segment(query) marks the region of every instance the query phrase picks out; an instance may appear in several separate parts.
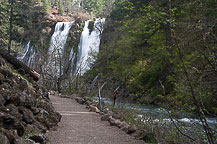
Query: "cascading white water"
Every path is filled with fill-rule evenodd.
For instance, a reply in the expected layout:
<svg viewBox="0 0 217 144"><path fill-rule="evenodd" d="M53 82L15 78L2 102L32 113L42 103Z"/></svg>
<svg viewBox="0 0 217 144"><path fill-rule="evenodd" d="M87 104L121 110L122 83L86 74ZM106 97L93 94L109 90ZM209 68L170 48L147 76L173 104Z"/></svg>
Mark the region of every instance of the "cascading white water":
<svg viewBox="0 0 217 144"><path fill-rule="evenodd" d="M82 33L80 40L80 42L78 48L78 53L77 66L77 70L80 71L81 74L85 73L90 67L89 66L90 62L93 62L94 59L91 56L91 54L98 53L99 51L100 40L103 29L103 26L105 22L105 18L101 19L96 19L96 21L94 23L94 27L92 32L90 34L90 31L88 27L89 25L90 20L89 20L85 22L85 26ZM79 69L81 70L78 70Z"/></svg>
<svg viewBox="0 0 217 144"><path fill-rule="evenodd" d="M49 74L53 75L54 76L58 76L62 75L63 71L64 63L63 61L64 49L65 51L64 47L66 43L69 32L70 29L74 22L58 22L55 27L55 30L53 35L52 36L48 53L48 62L47 67Z"/></svg>
<svg viewBox="0 0 217 144"><path fill-rule="evenodd" d="M48 51L47 62L43 67L43 71L50 76L57 77L61 76L64 72L64 67L67 65L64 60L69 59L66 61L71 62L71 75L75 74L75 70L79 70L79 73L82 74L87 71L90 67L89 66L89 61L93 62L94 60L90 54L94 53L97 54L99 50L100 40L101 35L103 30L103 26L105 21L105 19L96 19L95 23L94 21L94 26L92 31L88 28L90 21L90 20L86 21L83 30L80 40L78 48L78 50L75 54L73 49L71 49L71 52L69 57L65 57L66 54L65 45L68 37L69 31L74 22L59 22L56 24L54 32L51 38L49 50ZM33 68L34 63L40 59L40 57L35 58L38 55L33 47L34 46L30 46L30 41L23 46L24 50L24 54L18 58L21 60L25 63L32 68Z"/></svg>
<svg viewBox="0 0 217 144"><path fill-rule="evenodd" d="M28 66L32 68L34 67L34 63L36 55L36 52L33 46L30 45L31 42L29 41L21 47L25 48L24 49L24 54L21 56L17 58Z"/></svg>

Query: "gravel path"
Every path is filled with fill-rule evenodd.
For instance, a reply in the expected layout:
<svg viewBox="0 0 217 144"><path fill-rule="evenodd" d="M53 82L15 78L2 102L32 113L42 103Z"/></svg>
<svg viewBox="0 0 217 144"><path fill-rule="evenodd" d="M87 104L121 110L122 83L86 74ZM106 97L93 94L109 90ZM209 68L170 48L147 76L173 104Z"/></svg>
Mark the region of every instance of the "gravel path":
<svg viewBox="0 0 217 144"><path fill-rule="evenodd" d="M61 122L59 124L57 131L51 131L48 135L48 136L50 140L49 144L142 144L142 142L135 139L132 136L128 135L116 127L114 127L110 126L108 122L101 121L99 115L95 113L91 112L90 112L86 109L84 105L81 105L76 102L75 101L70 99L51 96L51 100L55 108L62 116Z"/></svg>

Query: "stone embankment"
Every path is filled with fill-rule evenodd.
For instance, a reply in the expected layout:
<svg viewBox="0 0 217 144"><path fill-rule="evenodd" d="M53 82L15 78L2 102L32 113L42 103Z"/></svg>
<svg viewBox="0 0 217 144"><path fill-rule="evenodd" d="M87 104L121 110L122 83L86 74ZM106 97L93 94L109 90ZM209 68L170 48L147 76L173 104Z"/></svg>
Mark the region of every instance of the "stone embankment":
<svg viewBox="0 0 217 144"><path fill-rule="evenodd" d="M34 144L38 143L42 144L46 143L47 139L44 134L49 130L56 127L61 118L61 115L55 111L48 97L48 92L44 88L40 86L33 80L28 75L22 76L16 71L0 56L0 144Z"/></svg>
<svg viewBox="0 0 217 144"><path fill-rule="evenodd" d="M90 110L88 111L99 113L101 116L101 121L108 121L110 125L110 126L114 126L119 128L126 133L133 136L138 139L142 138L144 133L143 130L137 129L138 128L134 125L127 124L123 119L121 115L119 113L112 111L105 107L103 107L101 111L99 109L97 105L95 104L89 99L85 97L76 97L74 98L79 104L86 105L86 108Z"/></svg>

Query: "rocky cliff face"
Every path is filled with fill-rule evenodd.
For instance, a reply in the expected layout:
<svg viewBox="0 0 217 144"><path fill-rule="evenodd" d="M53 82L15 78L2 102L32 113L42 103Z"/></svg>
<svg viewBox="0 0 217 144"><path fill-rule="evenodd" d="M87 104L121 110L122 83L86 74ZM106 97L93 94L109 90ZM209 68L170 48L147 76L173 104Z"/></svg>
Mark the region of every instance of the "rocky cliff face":
<svg viewBox="0 0 217 144"><path fill-rule="evenodd" d="M61 119L61 115L55 111L49 99L47 90L40 86L35 82L27 75L21 75L16 71L0 56L0 143L5 144L22 144L26 143L30 144L39 143L46 143L46 138L42 134L48 130L54 128Z"/></svg>

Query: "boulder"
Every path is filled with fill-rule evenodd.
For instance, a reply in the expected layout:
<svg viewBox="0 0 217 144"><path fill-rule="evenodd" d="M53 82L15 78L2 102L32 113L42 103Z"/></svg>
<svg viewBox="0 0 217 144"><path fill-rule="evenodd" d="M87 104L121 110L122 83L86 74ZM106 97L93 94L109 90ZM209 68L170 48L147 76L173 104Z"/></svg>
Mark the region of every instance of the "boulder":
<svg viewBox="0 0 217 144"><path fill-rule="evenodd" d="M91 113L92 112L100 113L100 111L96 106L92 106L92 104L89 109L90 109Z"/></svg>
<svg viewBox="0 0 217 144"><path fill-rule="evenodd" d="M41 122L36 121L33 126L35 132L36 131L43 133L46 133L47 129Z"/></svg>
<svg viewBox="0 0 217 144"><path fill-rule="evenodd" d="M119 126L120 130L121 129L127 128L128 131L129 126L126 122L122 122Z"/></svg>
<svg viewBox="0 0 217 144"><path fill-rule="evenodd" d="M29 134L33 132L38 133L44 133L51 128L56 127L61 118L61 115L55 111L49 99L47 90L41 86L38 85L35 81L31 79L29 75L24 75L25 79L18 75L14 75L14 71L12 72L13 68L5 61L4 67L0 67L0 132L0 144L7 144L11 143L18 144L35 144L40 141L41 143L45 143L46 139L40 135L36 135L32 137L36 142L29 139L25 139L25 136L29 136ZM3 60L0 55L0 59L1 65ZM33 85L29 88L30 81ZM21 68L19 71L20 72L24 71ZM41 142L42 137L45 139ZM26 79L30 80L28 83Z"/></svg>
<svg viewBox="0 0 217 144"><path fill-rule="evenodd" d="M36 102L35 101L32 96L29 95L25 92L27 91L25 91L21 93L17 93L11 97L11 103L15 104L17 106L23 106L27 107L31 108L30 107L35 105Z"/></svg>
<svg viewBox="0 0 217 144"><path fill-rule="evenodd" d="M128 132L128 127L124 127L120 129L126 133Z"/></svg>
<svg viewBox="0 0 217 144"><path fill-rule="evenodd" d="M104 108L103 112L106 113L110 112L109 111L109 109L108 108Z"/></svg>
<svg viewBox="0 0 217 144"><path fill-rule="evenodd" d="M92 102L88 100L84 103L88 106L92 105Z"/></svg>
<svg viewBox="0 0 217 144"><path fill-rule="evenodd" d="M35 121L32 111L26 108L21 106L21 107L18 108L20 113L23 115L23 121L27 123L27 124L31 124Z"/></svg>
<svg viewBox="0 0 217 144"><path fill-rule="evenodd" d="M17 130L18 137L19 135L20 137L24 135L25 129L25 127L23 123L19 121L16 121L15 126L16 131Z"/></svg>
<svg viewBox="0 0 217 144"><path fill-rule="evenodd" d="M119 120L115 119L115 120L110 121L110 125L113 126L119 127L120 126L122 122Z"/></svg>
<svg viewBox="0 0 217 144"><path fill-rule="evenodd" d="M86 100L80 97L75 97L75 99L79 104L83 104L87 101Z"/></svg>
<svg viewBox="0 0 217 144"><path fill-rule="evenodd" d="M46 137L44 135L40 134L35 134L37 135L30 136L29 139L30 139L36 142L36 143L45 144L46 144Z"/></svg>
<svg viewBox="0 0 217 144"><path fill-rule="evenodd" d="M48 120L49 122L48 117L49 113L45 110L41 110L40 113L34 116L36 120L42 124L44 125L42 126L48 127Z"/></svg>
<svg viewBox="0 0 217 144"><path fill-rule="evenodd" d="M28 85L26 81L27 80L20 79L20 81L18 87L21 91L27 90L28 89Z"/></svg>
<svg viewBox="0 0 217 144"><path fill-rule="evenodd" d="M103 121L109 121L109 119L110 115L108 114L106 114L102 116L101 119Z"/></svg>
<svg viewBox="0 0 217 144"><path fill-rule="evenodd" d="M113 113L112 116L113 118L118 119L122 119L120 114L116 113Z"/></svg>
<svg viewBox="0 0 217 144"><path fill-rule="evenodd" d="M33 114L36 115L39 113L40 113L40 108L32 107L30 108Z"/></svg>
<svg viewBox="0 0 217 144"><path fill-rule="evenodd" d="M35 143L33 140L29 139L20 138L17 140L17 144L37 144L39 143Z"/></svg>
<svg viewBox="0 0 217 144"><path fill-rule="evenodd" d="M5 132L5 133L10 143L11 144L17 144L19 141L19 137L16 130L8 130L6 131Z"/></svg>
<svg viewBox="0 0 217 144"><path fill-rule="evenodd" d="M6 106L7 112L11 115L15 116L18 120L22 120L22 116L19 111L17 107L13 104L10 104Z"/></svg>
<svg viewBox="0 0 217 144"><path fill-rule="evenodd" d="M109 120L108 120L111 126L115 126L119 127L119 126L122 122L119 120L115 119L111 116L109 116Z"/></svg>
<svg viewBox="0 0 217 144"><path fill-rule="evenodd" d="M7 129L11 129L15 128L15 125L16 117L12 116L8 114L2 113L0 113L0 123L2 123L3 127L3 128Z"/></svg>
<svg viewBox="0 0 217 144"><path fill-rule="evenodd" d="M4 105L6 102L6 101L2 95L0 93L0 105Z"/></svg>
<svg viewBox="0 0 217 144"><path fill-rule="evenodd" d="M128 132L126 133L131 134L135 132L136 132L137 128L135 125L130 125L128 129Z"/></svg>

